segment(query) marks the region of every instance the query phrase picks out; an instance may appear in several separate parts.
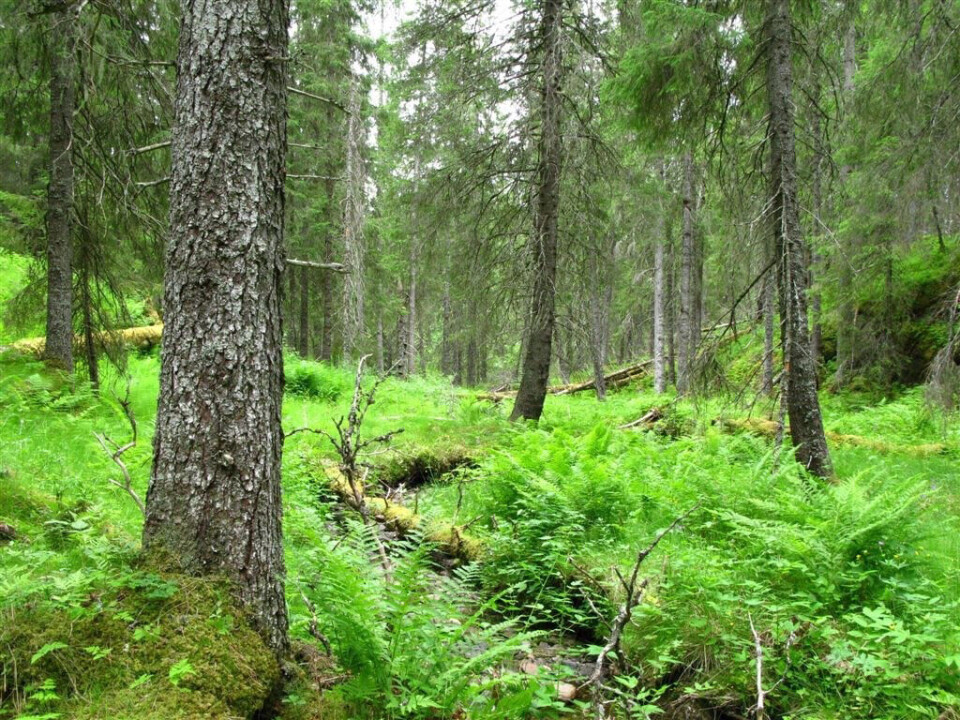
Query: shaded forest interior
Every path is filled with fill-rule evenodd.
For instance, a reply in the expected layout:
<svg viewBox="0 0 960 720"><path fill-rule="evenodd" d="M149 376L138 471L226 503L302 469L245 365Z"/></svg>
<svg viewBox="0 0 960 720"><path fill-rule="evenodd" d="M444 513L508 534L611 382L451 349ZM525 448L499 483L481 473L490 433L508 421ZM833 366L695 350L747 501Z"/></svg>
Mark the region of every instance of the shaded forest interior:
<svg viewBox="0 0 960 720"><path fill-rule="evenodd" d="M960 5L955 1L641 0L206 0L0 0L0 718L518 719L960 718Z"/></svg>

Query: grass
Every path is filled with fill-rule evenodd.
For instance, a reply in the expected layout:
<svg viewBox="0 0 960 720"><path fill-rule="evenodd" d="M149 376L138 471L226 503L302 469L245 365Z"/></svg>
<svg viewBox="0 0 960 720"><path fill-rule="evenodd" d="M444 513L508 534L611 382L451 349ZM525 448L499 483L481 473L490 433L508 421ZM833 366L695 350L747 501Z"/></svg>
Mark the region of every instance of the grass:
<svg viewBox="0 0 960 720"><path fill-rule="evenodd" d="M384 381L362 431L371 436L402 428L394 446L412 455L422 448L458 448L478 465L418 490L418 511L431 519L471 525L488 550L475 579L480 598L499 594L499 611L535 627L558 626L603 637L602 621L583 605L584 585L596 585L599 608L610 614L618 600L614 570L628 571L637 550L682 511L700 502L702 508L649 560L653 585L624 641L643 687L668 686L674 697L746 708L752 694L752 642L744 608L771 633L771 668L784 667L783 641L791 628L806 627L788 683L772 702L785 712L817 706L807 717L897 717L907 699L944 709L957 688L942 678L958 648L960 585L960 469L956 461L959 424L930 414L918 389L872 404L850 395L823 397L828 430L870 437L889 446L885 451L844 445L833 448L838 483L820 489L784 460L777 471L768 440L756 436L723 434L710 420L718 415L743 416L728 399L671 403L665 423L672 434L614 429L665 402L646 386L613 393L603 405L587 394L549 398L540 427L510 424L504 408L476 401L441 377ZM56 596L73 609L129 571L143 522L131 499L107 481L118 472L94 441L94 431L125 439L126 421L109 397L125 383L109 371L101 398L50 375L38 363L4 361L0 383L0 521L14 525L19 540L0 553L0 608L17 608ZM385 627L385 598L366 587L378 578L345 580L366 561L361 541L339 544L331 534L335 516L314 469L317 457L334 458L319 436L303 434L288 438L284 455L285 536L292 634L307 644L313 615L299 592L321 593L323 577L354 594L354 608L320 607L318 621L332 636L337 656L354 657ZM283 427L333 427L333 419L345 413L352 387L352 371L290 359L287 372L300 378L283 402ZM148 482L159 368L155 354L130 357L130 393L142 440L126 457L141 498ZM287 716L310 717L309 691L294 691ZM362 707L364 688L326 693L344 707ZM946 445L946 453L922 458L901 449L937 442ZM875 625L874 616L903 629L900 649ZM390 697L421 697L407 685L377 696L386 708ZM568 712L547 701L542 716ZM386 717L400 717L407 709L381 709ZM845 688L843 698L831 696L830 685ZM404 645L387 642L388 655Z"/></svg>

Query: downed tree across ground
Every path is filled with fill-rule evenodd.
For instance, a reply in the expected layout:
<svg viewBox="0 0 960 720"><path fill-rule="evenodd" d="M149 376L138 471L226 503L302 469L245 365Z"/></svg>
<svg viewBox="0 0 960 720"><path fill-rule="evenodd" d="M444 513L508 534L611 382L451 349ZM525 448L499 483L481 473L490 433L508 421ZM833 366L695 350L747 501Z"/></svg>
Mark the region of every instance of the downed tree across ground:
<svg viewBox="0 0 960 720"><path fill-rule="evenodd" d="M861 447L883 453L901 453L918 457L925 457L947 453L951 447L942 443L933 443L918 445L897 445L860 436L827 431L826 436L831 443L841 446ZM761 418L745 418L743 419L718 419L714 421L727 433L747 432L765 437L773 438L777 435L778 423L772 420ZM789 427L784 427L784 436L789 436Z"/></svg>
<svg viewBox="0 0 960 720"><path fill-rule="evenodd" d="M646 374L648 368L652 363L652 359L641 362L613 372L604 376L607 388L613 388L623 386ZM548 394L559 395L569 395L593 389L595 385L595 378L584 382L559 386L554 386L548 389ZM495 402L499 402L505 399L515 397L517 391L496 391L476 395L477 399Z"/></svg>
<svg viewBox="0 0 960 720"><path fill-rule="evenodd" d="M478 559L482 549L481 543L466 533L468 525L457 525L453 523L440 523L433 526L428 526L421 515L401 503L384 496L371 496L361 487L353 488L337 463L325 462L322 467L329 487L343 503L385 525L402 536L414 530L419 529L425 532L424 537L429 541L436 544L439 550L447 556L466 562Z"/></svg>
<svg viewBox="0 0 960 720"><path fill-rule="evenodd" d="M111 331L101 331L94 334L95 343L102 346L119 346L146 349L159 345L162 335L163 323L153 325L137 327ZM42 356L45 350L45 337L38 337L19 340L8 347L14 351L26 355ZM85 338L81 335L75 335L74 340L74 349L79 352L83 350L85 345Z"/></svg>

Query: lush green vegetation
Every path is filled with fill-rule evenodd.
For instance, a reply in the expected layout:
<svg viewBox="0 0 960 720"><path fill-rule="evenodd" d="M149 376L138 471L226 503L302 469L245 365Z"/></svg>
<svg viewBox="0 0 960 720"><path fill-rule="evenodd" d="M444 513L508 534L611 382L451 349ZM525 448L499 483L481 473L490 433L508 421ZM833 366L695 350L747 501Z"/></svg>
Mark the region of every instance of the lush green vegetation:
<svg viewBox="0 0 960 720"><path fill-rule="evenodd" d="M284 458L285 536L293 635L300 644L300 667L278 707L282 717L506 717L578 715L578 705L557 702L555 685L565 666L546 663L537 677L515 672L518 658L547 638L570 637L571 653L596 656L620 599L615 571L628 572L638 551L685 509L699 507L646 561L651 585L624 637L621 689L637 708L722 707L741 713L756 701L753 623L766 642L765 676L768 686L785 677L766 701L776 714L793 717L935 718L958 702L960 658L960 464L960 427L929 410L919 389L882 399L850 394L824 397L829 429L847 435L868 435L883 446L835 445L838 482L821 485L775 454L768 437L723 433L712 418L740 413L731 402L672 403L660 432L615 429L664 401L641 386L616 393L603 405L584 395L552 398L539 428L510 425L499 408L451 387L444 378L384 382L362 431L375 435L403 427L391 454L371 459L383 467L404 465L399 459L455 446L474 463L407 492L425 520L419 532L392 543L392 582L385 582L371 529L340 510L318 461L334 457L324 438L306 432L289 437ZM145 717L228 717L253 703L267 668L250 667L257 639L242 634L242 615L217 588L178 575L140 569L136 554L142 517L132 499L108 481L121 475L93 438L100 431L123 443L130 430L111 394L125 392L120 377L109 378L100 397L51 375L36 362L6 360L0 390L0 521L14 527L17 537L0 551L6 679L16 689L2 707L6 717ZM291 358L283 426L327 428L350 401L353 371ZM149 470L151 426L157 391L158 360L148 354L129 358L130 398L140 431L138 446L123 456L142 498ZM430 526L454 520L484 546L480 562L443 575L420 539ZM331 659L311 634L311 622L330 641Z"/></svg>

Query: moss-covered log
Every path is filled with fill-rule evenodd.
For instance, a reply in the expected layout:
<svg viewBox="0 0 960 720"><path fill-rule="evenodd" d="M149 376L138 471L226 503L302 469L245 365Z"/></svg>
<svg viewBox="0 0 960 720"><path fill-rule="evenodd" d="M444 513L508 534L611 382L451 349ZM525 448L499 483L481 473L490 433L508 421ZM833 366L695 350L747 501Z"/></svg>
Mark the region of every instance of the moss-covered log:
<svg viewBox="0 0 960 720"><path fill-rule="evenodd" d="M908 455L916 457L927 457L946 453L950 451L950 446L940 443L933 443L917 445L901 445L879 441L856 435L833 432L827 432L826 436L830 443L837 446L860 447L883 453L894 453ZM772 420L761 418L743 418L739 419L724 419L716 421L725 432L732 434L744 432L769 438L775 437L778 429L778 423ZM789 434L789 428L785 428L784 433Z"/></svg>
<svg viewBox="0 0 960 720"><path fill-rule="evenodd" d="M408 507L385 497L368 495L363 487L353 488L338 466L332 463L326 463L323 467L328 486L342 502L357 511L365 511L369 516L402 536L418 529L427 540L436 544L441 552L455 559L467 562L478 559L482 551L482 543L466 533L464 527L449 523L431 523Z"/></svg>
<svg viewBox="0 0 960 720"><path fill-rule="evenodd" d="M123 347L139 349L148 349L159 345L163 328L162 323L153 325L137 327L111 331L103 331L95 334L95 343L102 346L111 347ZM26 355L42 356L45 350L45 337L39 337L20 340L10 346L13 351ZM74 335L74 351L78 353L85 351L85 341L83 335Z"/></svg>

